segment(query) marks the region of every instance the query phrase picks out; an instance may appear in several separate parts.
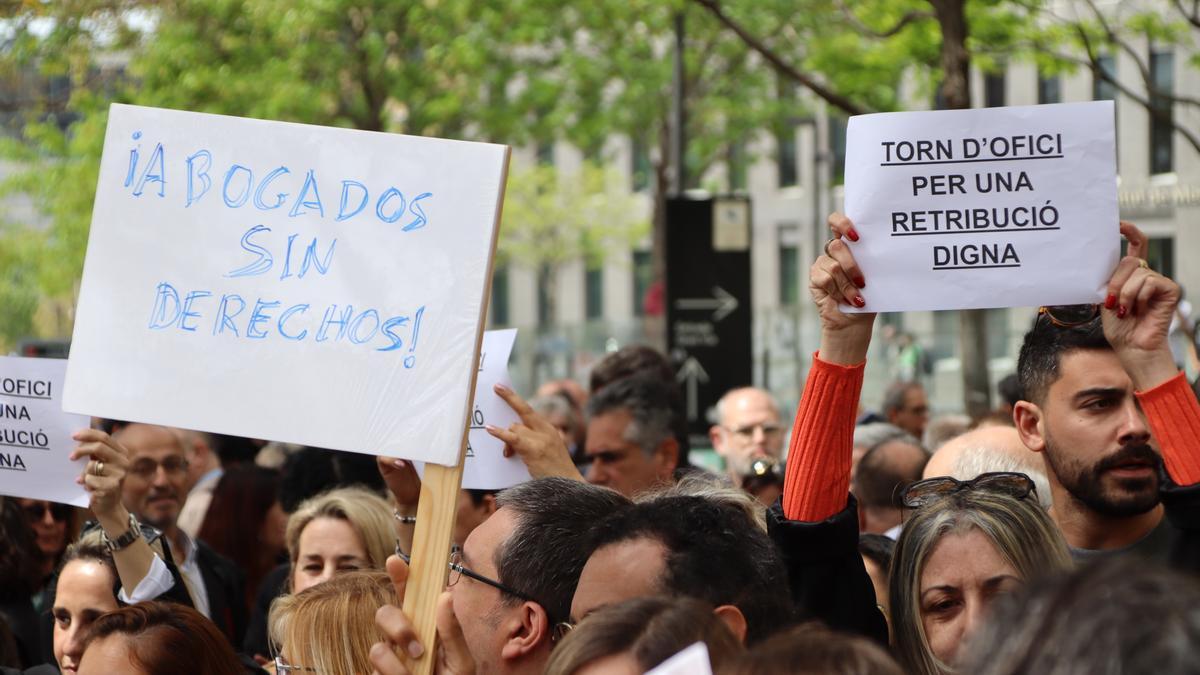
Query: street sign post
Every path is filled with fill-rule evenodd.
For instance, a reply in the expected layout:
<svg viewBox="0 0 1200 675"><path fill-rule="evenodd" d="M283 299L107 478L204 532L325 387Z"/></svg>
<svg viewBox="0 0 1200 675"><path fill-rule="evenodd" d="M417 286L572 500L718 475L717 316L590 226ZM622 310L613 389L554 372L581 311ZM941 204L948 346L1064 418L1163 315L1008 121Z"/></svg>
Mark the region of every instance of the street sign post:
<svg viewBox="0 0 1200 675"><path fill-rule="evenodd" d="M749 199L741 198L695 199L675 198L668 200L666 214L666 248L667 252L666 311L669 350L677 369L677 378L682 388L689 432L693 446L708 446L707 432L709 425L706 413L727 390L752 384L751 228Z"/></svg>

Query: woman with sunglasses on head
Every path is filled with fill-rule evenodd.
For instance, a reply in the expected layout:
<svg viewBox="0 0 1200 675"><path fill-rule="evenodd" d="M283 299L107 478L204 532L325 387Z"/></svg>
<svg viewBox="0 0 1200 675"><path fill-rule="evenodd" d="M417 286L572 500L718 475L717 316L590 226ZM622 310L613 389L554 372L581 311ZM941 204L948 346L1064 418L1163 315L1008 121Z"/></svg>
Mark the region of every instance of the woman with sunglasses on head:
<svg viewBox="0 0 1200 675"><path fill-rule="evenodd" d="M54 571L58 569L68 545L78 537L81 524L80 510L66 504L34 499L18 498L17 502L24 512L37 539L37 549L40 559L39 569L41 580L41 587L34 599L35 607L40 611L46 598L46 586L52 579Z"/></svg>
<svg viewBox="0 0 1200 675"><path fill-rule="evenodd" d="M992 600L1015 591L1032 578L1069 569L1072 563L1064 539L1037 500L1033 480L1020 473L987 473L965 483L946 476L915 482L903 491L903 505L914 510L906 522L895 549L889 577L889 599L896 657L910 674L929 675L952 672L962 644L979 627Z"/></svg>

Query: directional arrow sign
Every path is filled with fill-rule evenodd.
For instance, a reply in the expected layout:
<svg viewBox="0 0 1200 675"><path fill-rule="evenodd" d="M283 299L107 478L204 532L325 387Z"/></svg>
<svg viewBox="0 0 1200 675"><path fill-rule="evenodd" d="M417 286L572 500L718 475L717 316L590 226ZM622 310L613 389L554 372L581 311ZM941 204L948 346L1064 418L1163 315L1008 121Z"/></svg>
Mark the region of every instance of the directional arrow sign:
<svg viewBox="0 0 1200 675"><path fill-rule="evenodd" d="M677 374L677 380L685 385L687 392L687 412L689 421L697 419L699 415L698 394L698 387L700 383L705 383L709 382L709 376L698 360L689 356L684 362Z"/></svg>
<svg viewBox="0 0 1200 675"><path fill-rule="evenodd" d="M715 310L712 317L714 322L719 322L738 308L739 303L737 298L719 286L713 286L712 291L714 298L683 298L676 301L675 305L677 309L686 310Z"/></svg>

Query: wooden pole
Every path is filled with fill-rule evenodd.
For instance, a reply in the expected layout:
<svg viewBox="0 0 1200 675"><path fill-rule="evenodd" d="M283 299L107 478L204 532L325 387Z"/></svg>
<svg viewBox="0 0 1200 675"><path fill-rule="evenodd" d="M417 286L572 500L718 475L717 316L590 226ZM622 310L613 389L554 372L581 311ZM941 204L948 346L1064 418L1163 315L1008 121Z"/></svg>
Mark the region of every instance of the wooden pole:
<svg viewBox="0 0 1200 675"><path fill-rule="evenodd" d="M491 285L511 150L506 148L495 215L476 338L469 371L470 385L457 464L452 467L426 463L418 505L409 574L402 609L412 622L418 638L425 649L421 658L413 661L400 645L396 653L414 675L433 675L438 647L436 631L436 609L437 599L445 587L453 526L455 520L457 499L461 484L465 451L469 438L479 360L491 290Z"/></svg>

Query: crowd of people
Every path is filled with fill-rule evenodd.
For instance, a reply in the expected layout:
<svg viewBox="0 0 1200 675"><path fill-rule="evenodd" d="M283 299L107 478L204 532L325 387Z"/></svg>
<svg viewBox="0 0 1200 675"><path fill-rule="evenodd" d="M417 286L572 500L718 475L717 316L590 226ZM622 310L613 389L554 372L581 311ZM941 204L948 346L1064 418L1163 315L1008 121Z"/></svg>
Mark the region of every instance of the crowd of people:
<svg viewBox="0 0 1200 675"><path fill-rule="evenodd" d="M45 501L0 497L0 666L4 673L410 673L413 659L432 658L437 673L625 674L646 672L694 643L704 643L714 674L981 674L1195 673L1200 659L1200 404L1172 352L1168 337L1180 298L1180 287L1145 264L1146 237L1129 223L1120 226L1129 246L1098 305L1042 308L1023 341L1016 375L1002 383L1003 410L984 419L931 418L925 391L910 378L886 390L877 413L861 414L863 374L876 316L841 312L839 305L865 306L870 290L847 242L861 237L848 219L835 213L828 221L833 235L810 270L810 290L823 328L797 411L790 421L768 392L749 386L727 392L715 407L709 438L727 471L717 475L693 465L675 372L667 357L647 347L625 347L594 367L587 390L573 381L546 382L529 401L503 386L496 391L521 417L508 428L487 427L528 468L534 479L502 491L463 490L458 498L446 581L436 609L437 644L423 644L403 608L422 484L411 461L296 447L139 423L102 420L76 434L74 457L87 460L79 481L91 496L88 513Z"/></svg>

